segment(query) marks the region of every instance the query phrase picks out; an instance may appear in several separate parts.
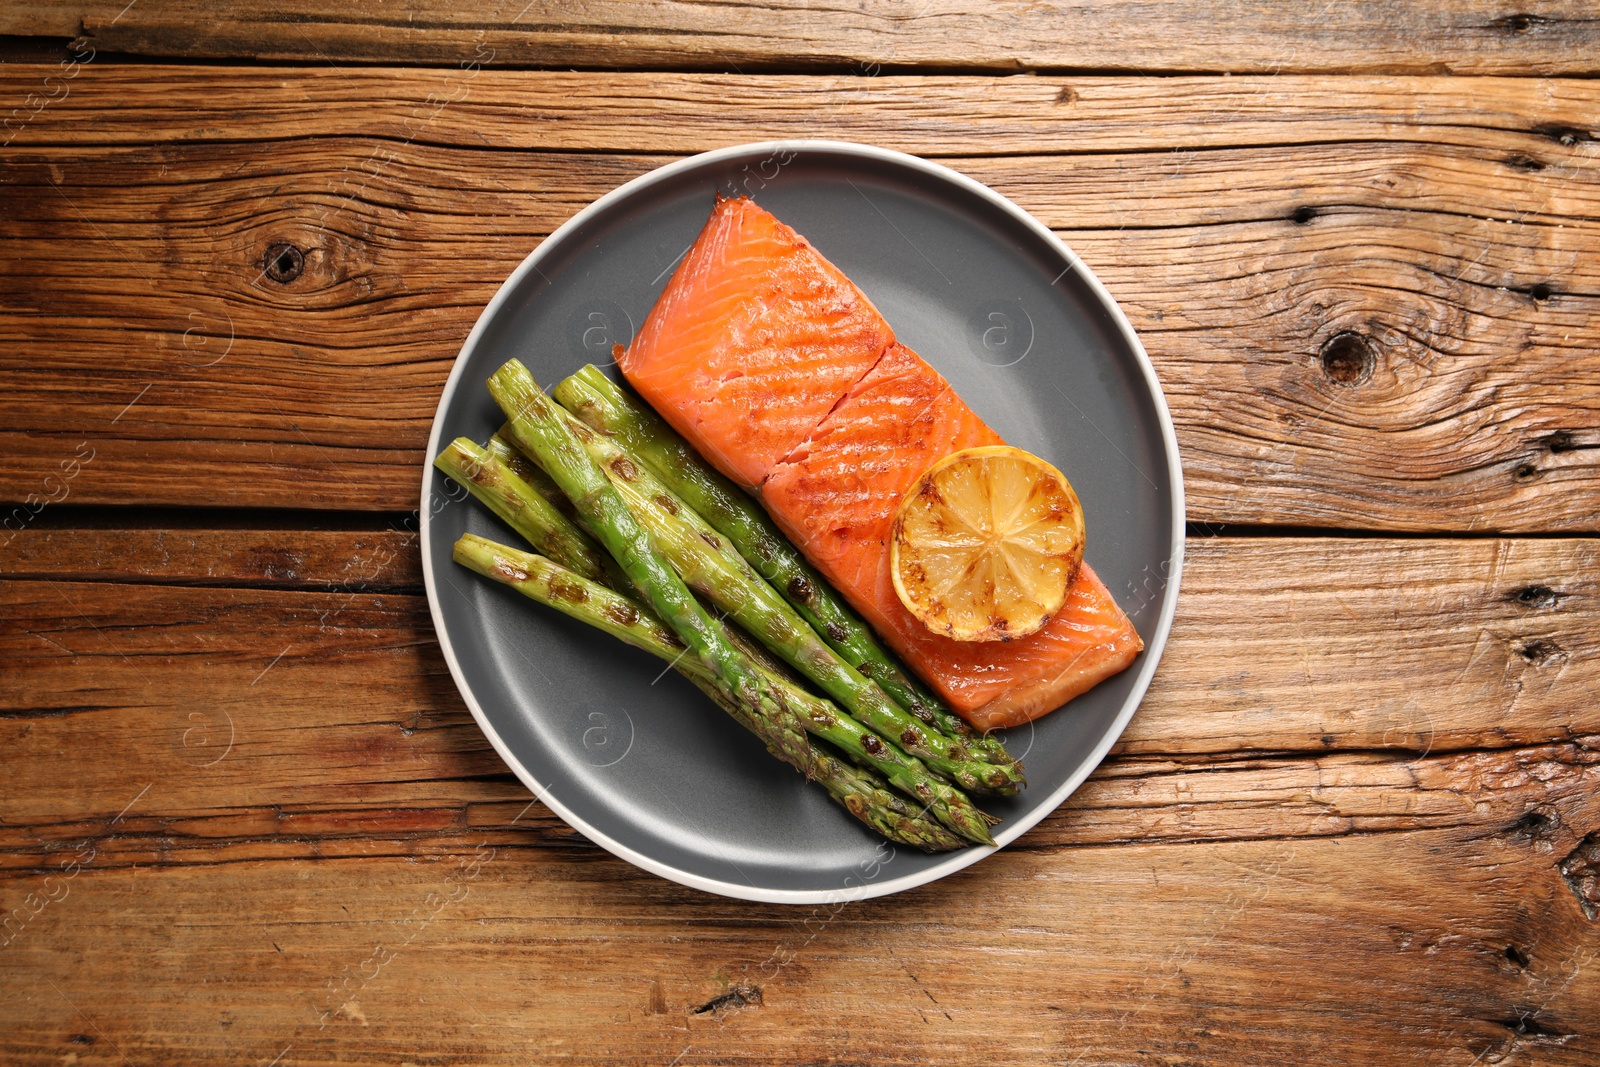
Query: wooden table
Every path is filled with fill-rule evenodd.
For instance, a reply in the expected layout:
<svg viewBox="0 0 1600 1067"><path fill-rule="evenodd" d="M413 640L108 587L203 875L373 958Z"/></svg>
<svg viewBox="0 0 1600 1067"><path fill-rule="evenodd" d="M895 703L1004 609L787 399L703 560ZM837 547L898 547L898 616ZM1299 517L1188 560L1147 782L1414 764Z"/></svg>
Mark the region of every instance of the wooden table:
<svg viewBox="0 0 1600 1067"><path fill-rule="evenodd" d="M1596 1064L1600 1056L1600 178L1600 31L1593 3L1556 0L1529 10L1472 0L1262 5L892 2L747 5L465 0L448 13L313 0L21 0L2 11L0 199L0 498L6 502L0 623L0 1056L25 1064L365 1063ZM862 140L939 159L996 188L1058 230L1104 280L1140 332L1167 390L1185 460L1192 537L1177 621L1153 687L1112 758L1060 809L1012 847L955 877L889 899L805 909L720 900L641 872L586 842L531 799L490 750L446 673L421 590L414 512L425 438L450 362L493 289L544 235L597 195L668 160L725 144L798 135Z"/></svg>

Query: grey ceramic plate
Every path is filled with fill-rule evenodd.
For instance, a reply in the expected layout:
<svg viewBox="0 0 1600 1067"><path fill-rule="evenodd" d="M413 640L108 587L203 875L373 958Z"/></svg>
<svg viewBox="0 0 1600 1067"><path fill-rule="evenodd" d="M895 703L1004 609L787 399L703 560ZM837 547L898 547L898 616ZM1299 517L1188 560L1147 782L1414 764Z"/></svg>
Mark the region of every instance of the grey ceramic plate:
<svg viewBox="0 0 1600 1067"><path fill-rule="evenodd" d="M944 167L898 153L843 142L804 141L747 145L706 153L660 168L602 197L555 232L514 271L477 321L444 387L427 454L459 435L485 440L501 420L483 382L505 359L520 358L548 386L589 361L607 365L612 342L627 343L709 214L714 192L747 193L809 239L867 293L903 340L931 362L1008 442L1056 462L1070 477L1086 509L1089 560L1145 638L1148 648L1130 669L1039 722L1009 731L1007 746L1025 758L1030 784L1022 797L983 805L1004 819L995 837L1003 847L1055 808L1098 764L1136 709L1164 646L1177 594L1184 533L1181 473L1171 421L1149 360L1122 313L1092 274L1048 229L997 193ZM768 753L710 702L661 663L452 564L451 545L466 530L516 544L516 537L429 467L423 479L422 550L429 603L446 660L468 705L500 756L542 801L586 837L639 867L711 892L761 901L815 903L891 893L932 881L984 858L992 848L934 856L885 844Z"/></svg>

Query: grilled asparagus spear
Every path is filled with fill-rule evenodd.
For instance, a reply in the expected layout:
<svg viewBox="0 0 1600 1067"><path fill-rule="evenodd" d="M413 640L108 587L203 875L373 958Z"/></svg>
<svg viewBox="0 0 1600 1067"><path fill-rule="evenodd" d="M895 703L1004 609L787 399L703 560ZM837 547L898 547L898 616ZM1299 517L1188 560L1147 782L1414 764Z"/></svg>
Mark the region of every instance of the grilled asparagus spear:
<svg viewBox="0 0 1600 1067"><path fill-rule="evenodd" d="M517 590L526 596L609 633L668 662L762 740L782 759L787 744L776 736L783 729L761 708L739 702L716 673L697 657L687 654L681 639L644 605L544 558L467 533L455 543L454 558L458 563ZM915 806L885 789L871 773L853 767L812 745L811 767L814 779L855 816L890 839L932 852L961 848L967 843L923 812L934 800ZM799 710L808 730L891 778L904 777L905 768L872 751L865 731L848 729L849 720L829 704L774 674L769 680Z"/></svg>

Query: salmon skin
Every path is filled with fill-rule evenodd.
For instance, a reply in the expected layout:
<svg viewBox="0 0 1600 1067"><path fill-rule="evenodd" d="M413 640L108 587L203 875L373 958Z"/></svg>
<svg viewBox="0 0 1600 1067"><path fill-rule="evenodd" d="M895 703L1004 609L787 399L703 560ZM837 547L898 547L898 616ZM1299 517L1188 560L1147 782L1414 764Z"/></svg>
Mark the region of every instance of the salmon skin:
<svg viewBox="0 0 1600 1067"><path fill-rule="evenodd" d="M891 583L889 539L895 514L908 489L933 463L960 449L1004 443L925 360L901 343L864 294L802 237L748 199L718 197L709 220L618 364L631 385L724 474L759 495L769 515L900 656L974 726L986 730L1036 719L1129 666L1144 644L1090 566L1082 565L1062 609L1037 634L1007 642L961 642L930 632L901 605Z"/></svg>

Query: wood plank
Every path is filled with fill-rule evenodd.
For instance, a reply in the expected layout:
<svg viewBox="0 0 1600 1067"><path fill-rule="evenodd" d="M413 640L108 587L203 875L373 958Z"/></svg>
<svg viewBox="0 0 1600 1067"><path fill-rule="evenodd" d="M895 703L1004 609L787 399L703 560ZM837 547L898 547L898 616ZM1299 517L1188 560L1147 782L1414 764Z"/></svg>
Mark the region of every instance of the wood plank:
<svg viewBox="0 0 1600 1067"><path fill-rule="evenodd" d="M1600 155L1575 116L1597 99L1593 82L1473 81L1472 106L1418 78L1392 89L1374 80L1330 96L1303 79L1192 79L1185 120L1202 134L1187 148L1182 123L1143 125L1175 90L1126 79L1012 79L977 87L960 79L787 79L748 79L761 108L718 117L718 133L680 137L684 147L793 133L831 98L850 123L876 122L887 145L950 154L993 125L1004 147L1048 128L1040 147L1068 144L1081 114L1090 155L950 158L1056 226L1119 296L1158 364L1179 429L1194 520L1428 530L1590 530L1600 501L1600 369L1588 358L1600 333ZM236 91L274 104L222 111L233 89L190 70L105 78L89 67L57 110L44 111L10 152L0 288L7 294L0 381L8 396L0 499L77 501L401 509L413 506L420 450L449 361L493 287L548 231L596 195L666 159L601 149L686 121L720 89L716 80L661 75L669 114L653 120L599 75L479 75L468 97L398 143L346 135L367 120L390 137L405 129L408 93L444 87L449 75L409 72L396 95L379 80L283 71ZM1318 353L1343 332L1366 338L1374 356L1370 377L1356 386L1330 379ZM306 250L305 271L289 285L262 276L265 249L283 241ZM277 139L308 102L317 102L309 139ZM200 144L91 148L83 142L192 137ZM68 484L58 468L93 450ZM599 86L592 124L580 86ZM137 102L112 121L111 94Z"/></svg>
<svg viewBox="0 0 1600 1067"><path fill-rule="evenodd" d="M1102 71L1393 72L1532 74L1591 73L1599 37L1589 7L1576 0L1552 0L1530 15L1482 0L1374 5L1338 0L1324 6L1225 4L1120 5L1098 0L992 5L959 0L882 0L841 8L806 0L736 5L635 0L571 0L528 7L491 0L470 0L443 11L414 7L355 11L320 0L240 0L220 6L188 0L144 0L136 5L91 0L68 5L27 0L7 6L0 33L69 37L103 52L206 59L249 58L324 63L378 62L455 64L474 60L514 66L735 70L841 69L853 66L931 67L1003 72L1071 68Z"/></svg>
<svg viewBox="0 0 1600 1067"><path fill-rule="evenodd" d="M830 137L868 142L931 157L1046 154L1394 141L1523 151L1545 167L1582 161L1596 138L1593 85L1586 80L1408 76L1328 78L1316 76L1142 78L1094 76L971 77L874 75L754 76L674 73L394 69L266 68L144 65L112 67L86 63L68 78L53 64L0 64L0 99L20 101L36 92L33 109L4 125L12 144L149 145L153 139L191 143L361 137L461 147L687 154L760 138ZM1518 169L1532 174L1536 168L1518 159Z"/></svg>
<svg viewBox="0 0 1600 1067"><path fill-rule="evenodd" d="M1447 754L1326 753L1309 756L1168 758L1114 755L1064 806L1010 848L1041 852L1134 844L1307 840L1437 830L1535 836L1559 859L1574 853L1588 828L1600 825L1591 802L1600 788L1600 734L1567 743ZM173 790L172 774L133 787L109 811L9 811L0 832L0 872L50 871L53 843L94 839L97 869L182 866L274 860L395 857L425 860L458 851L468 837L502 847L561 851L588 848L584 839L527 794L510 774L473 776L440 760L441 772L460 775L424 790L379 789L377 798L330 795L329 799L283 799L276 786L213 782L205 797ZM228 757L199 743L205 719L185 750L199 774L212 775L203 757ZM136 796L139 802L106 834L106 823ZM350 768L323 766L330 779ZM1597 904L1592 890L1578 899Z"/></svg>
<svg viewBox="0 0 1600 1067"><path fill-rule="evenodd" d="M1170 752L1175 737L1184 751L1274 750L1324 746L1430 751L1560 739L1591 732L1582 699L1585 652L1595 637L1591 615L1600 542L1586 540L1303 540L1190 539L1177 618L1157 679L1160 691L1147 699L1123 740L1129 752ZM1155 588L1113 591L1121 597L1154 597Z"/></svg>
<svg viewBox="0 0 1600 1067"><path fill-rule="evenodd" d="M70 582L88 579L105 582L359 590L407 589L413 592L422 585L421 564L409 518L401 518L392 529L363 532L337 530L183 529L145 528L107 530L75 528L24 528L0 542L0 578Z"/></svg>
<svg viewBox="0 0 1600 1067"><path fill-rule="evenodd" d="M1061 853L1007 852L932 886L883 900L799 908L716 900L644 874L592 849L573 854L500 846L467 835L451 852L430 859L354 858L80 870L72 880L9 876L0 881L6 903L57 893L6 947L8 995L0 1002L0 1055L15 1063L103 1062L396 1063L440 1054L454 1064L561 1058L622 1064L683 1062L1064 1063L1462 1062L1593 1063L1600 984L1592 981L1600 934L1579 909L1538 842L1512 836L1428 831L1312 841L1118 846Z"/></svg>
<svg viewBox="0 0 1600 1067"><path fill-rule="evenodd" d="M1170 792L1189 766L1234 761L1242 782L1254 782L1258 766L1288 777L1260 814L1274 833L1346 826L1310 785L1314 779L1403 783L1411 771L1388 761L1489 749L1540 749L1600 736L1600 710L1586 696L1597 687L1599 540L1420 540L1209 538L1192 540L1178 619L1153 686L1118 747L1146 776L1111 807L1140 807L1139 795L1169 798L1171 810L1139 816L1138 833L1203 837L1231 825L1251 837L1264 831L1235 820L1239 793L1227 791L1212 814L1172 819L1190 801ZM165 803L186 812L291 803L329 812L375 807L446 809L521 795L464 709L435 643L425 601L415 593L265 588L271 574L231 587L60 580L30 561L31 578L5 580L0 650L10 668L0 682L0 746L17 757L8 784L7 821L39 824L73 811L112 814L151 780L150 767L204 767L164 785ZM1348 828L1382 828L1384 788L1350 802ZM55 530L52 551L67 558L95 558L95 546L117 532L84 531L77 547ZM104 755L106 764L87 782L71 770L87 751ZM286 530L272 558L312 554ZM1336 771L1305 759L1336 751L1354 755ZM1161 595L1155 584L1113 592L1126 602ZM326 554L356 559L364 534L350 534L350 549ZM1590 771L1576 753L1565 758L1580 779ZM212 574L217 564L193 558L194 572ZM1510 756L1503 769L1544 756ZM495 778L483 792L463 779ZM1418 818L1435 807L1417 800Z"/></svg>

